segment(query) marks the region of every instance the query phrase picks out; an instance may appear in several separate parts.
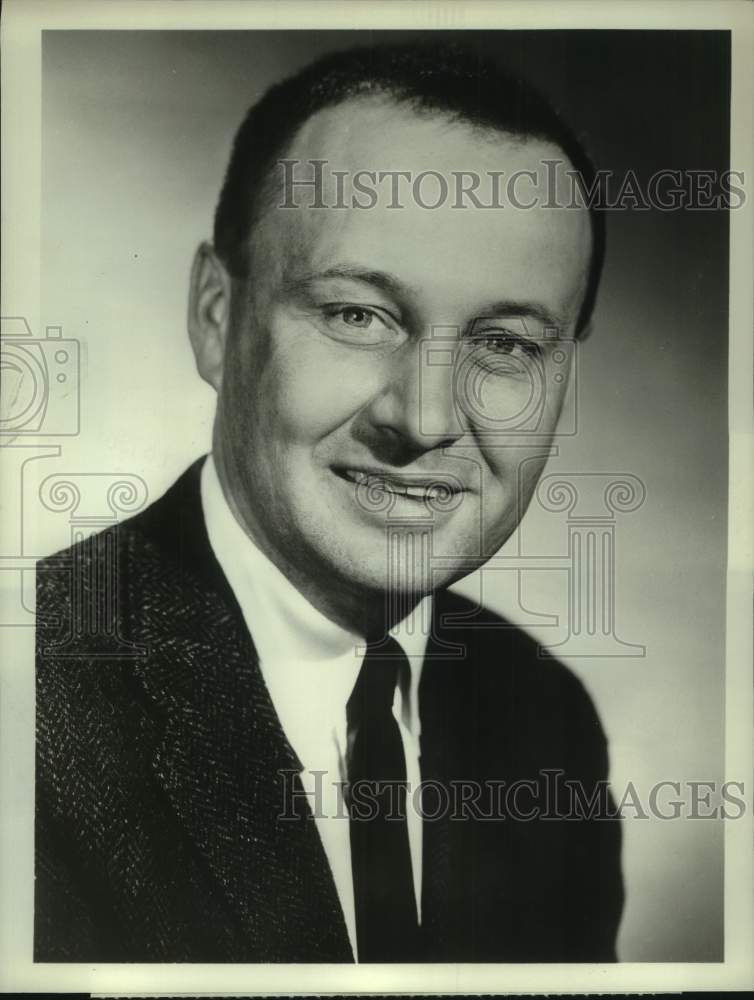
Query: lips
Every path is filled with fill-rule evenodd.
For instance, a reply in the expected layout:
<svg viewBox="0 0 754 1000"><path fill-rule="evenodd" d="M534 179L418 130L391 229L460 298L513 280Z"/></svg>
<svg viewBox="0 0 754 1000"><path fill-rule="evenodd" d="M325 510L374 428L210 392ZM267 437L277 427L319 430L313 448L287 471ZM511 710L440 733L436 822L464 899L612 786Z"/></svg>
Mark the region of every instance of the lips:
<svg viewBox="0 0 754 1000"><path fill-rule="evenodd" d="M427 477L403 475L375 470L363 470L348 468L335 470L343 478L366 490L378 490L414 501L443 501L458 493L463 492L456 483L445 482L439 477Z"/></svg>

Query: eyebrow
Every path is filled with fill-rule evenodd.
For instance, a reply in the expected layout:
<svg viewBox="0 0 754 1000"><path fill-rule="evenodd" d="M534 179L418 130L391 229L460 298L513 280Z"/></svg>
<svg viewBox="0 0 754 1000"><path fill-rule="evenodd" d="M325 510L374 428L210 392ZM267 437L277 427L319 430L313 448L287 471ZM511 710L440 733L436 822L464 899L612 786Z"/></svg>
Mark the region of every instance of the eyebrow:
<svg viewBox="0 0 754 1000"><path fill-rule="evenodd" d="M318 272L307 273L285 283L285 289L290 290L295 290L309 285L317 281L335 279L346 279L366 283L383 291L395 296L404 296L416 294L416 290L412 287L407 285L396 276L388 272L366 268L357 265L339 264Z"/></svg>
<svg viewBox="0 0 754 1000"><path fill-rule="evenodd" d="M556 314L538 303L526 301L503 300L485 306L474 318L474 320L501 318L531 318L539 322L544 326L556 328L561 331L569 325L564 317Z"/></svg>
<svg viewBox="0 0 754 1000"><path fill-rule="evenodd" d="M318 281L336 279L352 280L368 284L397 298L416 296L417 290L389 272L366 268L358 265L338 264L321 271L306 273L284 283L285 290L294 291L306 287ZM490 303L481 308L472 318L471 323L483 319L525 317L533 319L545 326L552 327L562 330L568 326L566 319L536 302L505 299Z"/></svg>

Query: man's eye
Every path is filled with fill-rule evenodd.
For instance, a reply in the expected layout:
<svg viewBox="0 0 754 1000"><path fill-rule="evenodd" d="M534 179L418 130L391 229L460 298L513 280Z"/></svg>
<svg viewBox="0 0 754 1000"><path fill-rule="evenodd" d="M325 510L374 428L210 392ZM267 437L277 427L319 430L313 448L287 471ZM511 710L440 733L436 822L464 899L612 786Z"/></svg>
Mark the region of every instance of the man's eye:
<svg viewBox="0 0 754 1000"><path fill-rule="evenodd" d="M368 329L376 318L375 314L364 308L356 306L349 306L340 310L339 314L343 321L346 325L360 329Z"/></svg>
<svg viewBox="0 0 754 1000"><path fill-rule="evenodd" d="M324 332L329 336L346 343L361 347L378 347L396 343L401 340L403 335L397 322L388 314L379 309L358 304L331 303L321 307L324 320Z"/></svg>
<svg viewBox="0 0 754 1000"><path fill-rule="evenodd" d="M540 350L537 344L523 339L515 335L503 332L490 332L476 334L473 339L475 347L481 348L499 355L508 356L513 355L518 357L522 354L532 357L540 357Z"/></svg>
<svg viewBox="0 0 754 1000"><path fill-rule="evenodd" d="M492 374L504 378L525 379L532 378L532 364L537 365L542 356L539 346L534 342L504 329L477 330L468 340L470 349L467 361Z"/></svg>

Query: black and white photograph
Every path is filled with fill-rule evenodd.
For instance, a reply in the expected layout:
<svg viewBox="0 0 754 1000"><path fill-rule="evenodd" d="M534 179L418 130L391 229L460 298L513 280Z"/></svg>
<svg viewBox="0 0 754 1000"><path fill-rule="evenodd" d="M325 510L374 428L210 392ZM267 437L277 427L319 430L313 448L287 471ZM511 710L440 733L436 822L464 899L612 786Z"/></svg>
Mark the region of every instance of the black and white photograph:
<svg viewBox="0 0 754 1000"><path fill-rule="evenodd" d="M744 5L595 4L591 21L579 5L279 3L32 3L3 10L2 594L3 918L4 989L323 991L454 992L752 987L751 426L752 252L751 7Z"/></svg>

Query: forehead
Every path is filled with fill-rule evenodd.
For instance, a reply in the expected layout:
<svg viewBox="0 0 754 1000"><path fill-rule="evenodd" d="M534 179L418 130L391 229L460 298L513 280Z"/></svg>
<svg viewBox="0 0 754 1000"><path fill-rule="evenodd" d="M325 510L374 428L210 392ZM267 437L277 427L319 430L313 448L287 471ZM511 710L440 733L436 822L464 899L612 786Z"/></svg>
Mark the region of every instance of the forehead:
<svg viewBox="0 0 754 1000"><path fill-rule="evenodd" d="M552 207L553 201L568 205L566 187L547 188L555 175L562 184L568 163L557 145L531 138L520 138L454 121L444 114L419 112L390 100L371 97L349 101L317 113L303 125L285 152L285 159L297 161L292 171L296 179L313 177L310 160L326 161L322 172L324 208L311 208L311 189L294 189L295 208L283 210L282 168L278 168L279 185L271 208L264 216L257 235L267 270L288 278L344 264L393 273L421 299L452 309L472 309L483 297L548 297L547 305L563 314L577 310L586 282L591 244L589 217L585 208ZM353 207L354 184L361 174L361 182L375 189L377 203L368 208ZM537 207L515 207L506 195L506 185L517 175L515 194L523 205L538 197ZM476 200L459 193L459 184L475 190ZM560 160L554 176L544 161ZM447 196L433 209L444 190L442 177L447 185ZM362 204L371 200L360 194Z"/></svg>

